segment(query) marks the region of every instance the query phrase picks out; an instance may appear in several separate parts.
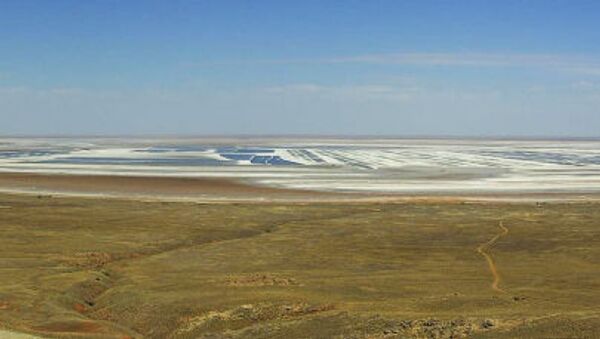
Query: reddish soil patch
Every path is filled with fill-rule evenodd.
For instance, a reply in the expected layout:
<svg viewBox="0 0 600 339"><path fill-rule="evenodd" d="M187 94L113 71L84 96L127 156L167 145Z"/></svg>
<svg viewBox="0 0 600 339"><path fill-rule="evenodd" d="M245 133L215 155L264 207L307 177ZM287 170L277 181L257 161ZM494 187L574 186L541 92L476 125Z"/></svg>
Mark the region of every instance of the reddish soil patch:
<svg viewBox="0 0 600 339"><path fill-rule="evenodd" d="M62 322L55 322L46 324L39 326L33 328L38 331L49 332L56 332L79 333L96 333L101 332L102 326L96 322L90 321L66 321Z"/></svg>
<svg viewBox="0 0 600 339"><path fill-rule="evenodd" d="M280 189L246 184L238 181L222 178L193 178L171 177L146 177L124 176L82 175L62 175L19 173L1 173L0 178L0 187L12 189L31 189L60 192L99 193L138 194L188 196L202 195L244 197L254 197L258 195L269 196L273 195L280 196L310 196L316 193L302 190L286 189ZM323 195L328 193L317 193Z"/></svg>
<svg viewBox="0 0 600 339"><path fill-rule="evenodd" d="M86 312L85 311L86 309L84 305L80 303L76 303L73 305L73 309L80 313Z"/></svg>

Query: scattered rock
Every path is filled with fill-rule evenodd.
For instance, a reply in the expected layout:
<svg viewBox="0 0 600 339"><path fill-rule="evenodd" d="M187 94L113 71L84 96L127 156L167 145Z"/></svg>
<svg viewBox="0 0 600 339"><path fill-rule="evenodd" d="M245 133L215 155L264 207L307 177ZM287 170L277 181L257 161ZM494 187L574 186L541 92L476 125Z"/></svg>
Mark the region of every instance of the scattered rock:
<svg viewBox="0 0 600 339"><path fill-rule="evenodd" d="M412 327L413 326L412 322L413 324L412 320L402 320L404 321L400 321L400 325L403 329L407 329Z"/></svg>
<svg viewBox="0 0 600 339"><path fill-rule="evenodd" d="M251 274L253 275L237 276L230 276L225 279L225 284L229 286L281 286L298 285L295 279L287 277L276 276L269 274Z"/></svg>
<svg viewBox="0 0 600 339"><path fill-rule="evenodd" d="M423 326L429 327L434 326L438 324L438 320L436 319L430 319L426 320L423 324Z"/></svg>
<svg viewBox="0 0 600 339"><path fill-rule="evenodd" d="M482 323L481 326L482 328L487 329L491 328L495 326L495 322L493 320L489 319L485 319Z"/></svg>
<svg viewBox="0 0 600 339"><path fill-rule="evenodd" d="M362 329L363 333L372 333L374 338L382 337L385 338L426 338L430 339L453 338L467 338L474 332L475 328L472 322L464 319L440 320L435 318L414 320L396 320L386 319L379 316L375 316L369 320L364 329Z"/></svg>
<svg viewBox="0 0 600 339"><path fill-rule="evenodd" d="M397 329L394 328L390 329L384 329L383 332L384 335L395 335L400 333L401 332Z"/></svg>
<svg viewBox="0 0 600 339"><path fill-rule="evenodd" d="M195 316L187 316L179 319L179 327L176 333L180 335L194 331L204 327L220 326L220 324L227 323L231 324L240 323L264 321L269 321L277 319L291 319L327 311L334 309L333 305L326 304L324 305L312 305L303 303L299 303L287 305L279 305L267 303L251 304L241 305L235 308L222 311L208 311Z"/></svg>
<svg viewBox="0 0 600 339"><path fill-rule="evenodd" d="M74 254L76 258L75 261L76 261L75 265L79 267L92 268L100 268L113 260L112 254L101 252L82 252Z"/></svg>

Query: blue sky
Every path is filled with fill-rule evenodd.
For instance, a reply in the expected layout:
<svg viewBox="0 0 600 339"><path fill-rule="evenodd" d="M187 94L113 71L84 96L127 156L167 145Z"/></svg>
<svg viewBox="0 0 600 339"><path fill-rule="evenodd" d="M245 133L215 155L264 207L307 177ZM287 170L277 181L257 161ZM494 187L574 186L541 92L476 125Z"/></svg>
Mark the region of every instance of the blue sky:
<svg viewBox="0 0 600 339"><path fill-rule="evenodd" d="M27 134L194 134L315 134L505 136L600 136L600 2L596 1L268 1L4 1L0 3L0 133L4 135Z"/></svg>

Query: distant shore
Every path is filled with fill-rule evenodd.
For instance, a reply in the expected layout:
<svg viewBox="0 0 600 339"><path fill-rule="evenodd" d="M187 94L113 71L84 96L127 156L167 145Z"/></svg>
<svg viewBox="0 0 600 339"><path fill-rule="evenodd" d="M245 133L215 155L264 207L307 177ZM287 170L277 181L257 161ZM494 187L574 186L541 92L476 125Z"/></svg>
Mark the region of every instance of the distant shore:
<svg viewBox="0 0 600 339"><path fill-rule="evenodd" d="M239 181L222 178L153 177L133 176L50 174L12 173L0 173L0 191L9 192L52 194L116 196L127 197L204 198L242 199L240 200L268 198L279 199L306 198L320 196L342 195L320 192L273 188L263 186L253 185Z"/></svg>
<svg viewBox="0 0 600 339"><path fill-rule="evenodd" d="M306 202L321 201L325 202L352 201L362 202L366 201L381 202L426 201L454 202L461 201L496 201L519 202L554 201L600 201L600 194L570 192L550 193L539 192L515 193L464 193L460 192L435 194L429 193L345 193L270 187L254 184L249 181L235 180L228 178L199 178L107 175L43 174L31 173L0 173L0 192L28 194L78 196L128 198L150 200L180 201L229 202L243 201L248 202L291 201Z"/></svg>

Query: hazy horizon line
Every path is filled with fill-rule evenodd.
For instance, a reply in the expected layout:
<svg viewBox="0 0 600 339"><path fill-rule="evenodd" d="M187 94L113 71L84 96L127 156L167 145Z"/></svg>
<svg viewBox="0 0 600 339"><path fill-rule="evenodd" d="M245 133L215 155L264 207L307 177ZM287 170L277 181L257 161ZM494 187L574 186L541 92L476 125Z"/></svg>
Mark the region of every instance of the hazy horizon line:
<svg viewBox="0 0 600 339"><path fill-rule="evenodd" d="M178 134L166 133L143 133L121 134L105 134L101 133L83 134L68 134L10 134L6 135L0 134L0 139L21 139L25 138L40 139L46 138L53 139L98 139L102 138L111 139L125 138L136 139L152 138L165 139L175 138L184 139L214 139L219 138L242 139L281 139L288 138L307 139L311 138L330 139L385 139L389 140L398 139L405 139L460 140L537 140L560 141L578 140L581 141L600 141L600 135L596 136L568 136L546 135L462 135L449 134L447 135L439 134L430 135L424 134L405 135L383 134L322 134L300 133L278 134L234 133L197 134L183 133Z"/></svg>

